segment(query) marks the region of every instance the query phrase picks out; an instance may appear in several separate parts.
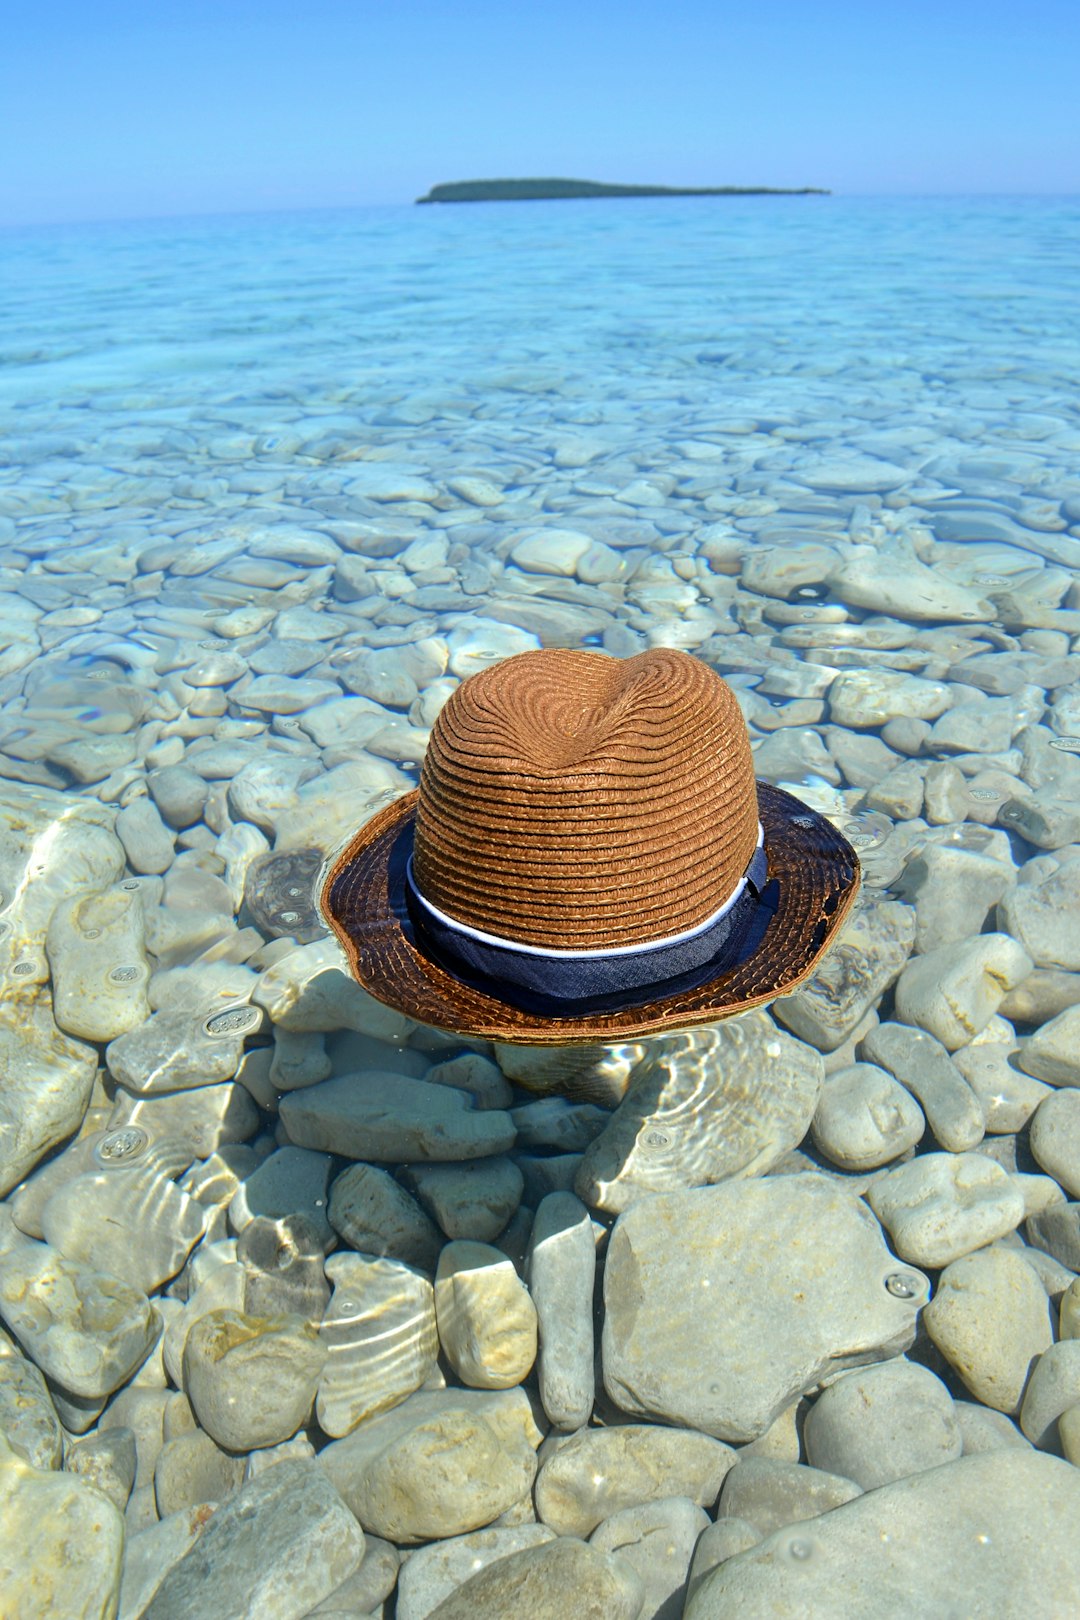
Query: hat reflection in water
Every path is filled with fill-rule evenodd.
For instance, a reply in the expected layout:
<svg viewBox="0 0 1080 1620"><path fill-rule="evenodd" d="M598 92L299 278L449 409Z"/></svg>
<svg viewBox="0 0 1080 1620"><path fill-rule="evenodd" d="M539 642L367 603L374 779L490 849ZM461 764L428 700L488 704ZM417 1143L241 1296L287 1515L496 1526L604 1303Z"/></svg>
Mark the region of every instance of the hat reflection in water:
<svg viewBox="0 0 1080 1620"><path fill-rule="evenodd" d="M684 652L660 647L622 661L597 652L549 649L515 655L469 678L456 689L436 719L417 790L391 804L360 829L332 864L322 892L322 906L358 980L370 993L418 1021L467 1036L535 1045L607 1042L714 1021L789 993L813 971L849 910L860 885L856 852L826 819L783 790L755 781L748 732L733 691L708 665Z"/></svg>

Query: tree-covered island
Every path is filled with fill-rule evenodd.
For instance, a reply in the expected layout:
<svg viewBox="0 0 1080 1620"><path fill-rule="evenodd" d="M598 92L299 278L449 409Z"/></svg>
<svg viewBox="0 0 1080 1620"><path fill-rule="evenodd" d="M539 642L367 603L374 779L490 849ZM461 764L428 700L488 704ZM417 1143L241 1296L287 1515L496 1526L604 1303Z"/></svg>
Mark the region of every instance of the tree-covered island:
<svg viewBox="0 0 1080 1620"><path fill-rule="evenodd" d="M732 186L709 188L693 187L683 188L645 185L623 185L562 178L528 178L475 180L437 184L426 195L415 199L420 204L473 202L510 200L579 199L626 197L758 196L826 196L831 194L824 188L808 187L794 189Z"/></svg>

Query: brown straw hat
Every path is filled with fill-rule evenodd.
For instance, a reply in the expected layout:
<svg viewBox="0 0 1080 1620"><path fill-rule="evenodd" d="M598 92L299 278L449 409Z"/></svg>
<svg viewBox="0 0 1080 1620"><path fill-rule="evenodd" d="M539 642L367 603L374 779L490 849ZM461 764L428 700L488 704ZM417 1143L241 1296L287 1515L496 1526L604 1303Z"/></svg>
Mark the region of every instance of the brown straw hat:
<svg viewBox="0 0 1080 1620"><path fill-rule="evenodd" d="M373 996L423 1023L471 1037L539 1045L616 1041L717 1020L790 992L811 973L849 911L859 886L858 857L829 821L784 791L755 780L748 732L733 692L709 666L684 652L658 648L621 661L598 652L551 649L515 655L463 681L437 716L418 787L380 812L356 833L330 867L321 896L323 912L346 950L354 976Z"/></svg>

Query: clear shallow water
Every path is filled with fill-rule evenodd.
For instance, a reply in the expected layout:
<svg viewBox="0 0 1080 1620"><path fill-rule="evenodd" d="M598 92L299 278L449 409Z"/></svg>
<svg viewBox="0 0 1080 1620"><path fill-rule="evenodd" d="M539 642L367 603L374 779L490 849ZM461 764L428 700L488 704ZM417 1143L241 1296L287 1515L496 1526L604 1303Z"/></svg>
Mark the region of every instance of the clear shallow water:
<svg viewBox="0 0 1080 1620"><path fill-rule="evenodd" d="M6 1026L13 1039L34 995L36 1056L75 1093L107 1044L171 1005L199 1021L252 996L256 977L310 939L279 887L258 910L250 873L269 858L329 850L370 808L414 782L430 721L454 680L525 645L600 645L621 657L652 644L684 647L711 661L740 691L763 774L785 783L849 828L864 854L868 892L888 890L918 922L921 952L1003 926L992 901L965 911L961 937L935 917L906 863L935 841L1004 862L1030 884L1075 854L1073 755L1080 722L1071 652L1080 629L1080 430L1075 399L1080 209L1073 200L872 200L835 198L487 205L57 229L0 236L0 769L5 817ZM109 914L62 913L28 906L23 822L49 874L35 890L65 903L81 880L49 861L50 827L104 820L144 799L148 775L180 765L205 784L204 800L160 828L127 829L124 871L89 855L85 888L139 879L153 917L145 936ZM14 1183L76 1130L155 1122L144 1073L119 1061L13 1168ZM1076 961L1022 920L1010 925L1035 954L1037 992L1002 1008L1025 1039L1070 1005ZM683 1121L706 1118L709 1056L683 1046L681 1092L657 1106ZM1012 1143L1024 1105L996 1113L980 1100L1006 1168L1035 1168ZM923 687L841 694L832 683L852 670L937 684L943 706ZM414 1071L458 1046L374 1023L372 1037L403 1041ZM334 1074L353 1072L358 1052L331 1022L324 1054ZM666 1167L675 1186L704 1180L700 1141ZM117 960L137 988L88 1015ZM327 705L354 693L384 705L373 725ZM265 1156L276 1122L267 1111L236 1134ZM233 785L269 759L280 768L272 793ZM96 965L87 944L103 933L131 956ZM561 532L540 566L519 541ZM997 820L1017 795L1034 801L1039 817ZM244 1082L264 1107L285 1087L247 1075ZM1068 884L1045 902L1067 934ZM965 659L993 655L993 671L966 680ZM354 665L363 648L380 650L375 680ZM202 1247L229 1237L222 1204ZM791 1024L835 1066L825 1035ZM154 1516L144 1481L130 1524ZM309 1048L305 1084L323 1061Z"/></svg>

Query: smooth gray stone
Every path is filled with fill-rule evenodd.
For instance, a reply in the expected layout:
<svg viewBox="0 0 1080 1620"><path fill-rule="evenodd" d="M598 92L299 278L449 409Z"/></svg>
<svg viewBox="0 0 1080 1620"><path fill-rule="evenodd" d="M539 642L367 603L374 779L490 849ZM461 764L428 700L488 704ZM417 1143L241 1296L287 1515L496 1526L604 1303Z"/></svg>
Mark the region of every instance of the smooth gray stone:
<svg viewBox="0 0 1080 1620"><path fill-rule="evenodd" d="M510 1110L517 1132L518 1146L522 1148L545 1148L560 1152L583 1152L610 1121L609 1111L587 1103L573 1103L559 1097L546 1097Z"/></svg>
<svg viewBox="0 0 1080 1620"><path fill-rule="evenodd" d="M1000 825L1019 834L1031 845L1044 850L1059 850L1080 840L1080 813L1072 803L1039 795L1037 799L1018 797L1006 801L999 809L998 820Z"/></svg>
<svg viewBox="0 0 1080 1620"><path fill-rule="evenodd" d="M201 1533L214 1510L214 1504L199 1504L189 1509L180 1510L134 1533L129 1523L125 1540L123 1570L116 1620L139 1620L169 1569L184 1556Z"/></svg>
<svg viewBox="0 0 1080 1620"><path fill-rule="evenodd" d="M197 773L182 765L174 765L151 771L147 777L147 787L163 821L173 829L185 829L201 819L208 794L206 782Z"/></svg>
<svg viewBox="0 0 1080 1620"><path fill-rule="evenodd" d="M24 998L9 987L7 1003L0 1012L0 1068L5 1076L0 1098L0 1197L8 1193L52 1150L79 1129L91 1097L97 1065L96 1048L65 1035L54 1022L47 992L35 981ZM44 926L36 943L41 981L47 972L43 957ZM20 956L14 965L35 960L30 954ZM19 941L8 942L13 951L19 949Z"/></svg>
<svg viewBox="0 0 1080 1620"><path fill-rule="evenodd" d="M62 1459L62 1431L55 1407L44 1378L38 1368L21 1354L6 1334L0 1333L0 1430L13 1450L37 1468L47 1470L59 1467Z"/></svg>
<svg viewBox="0 0 1080 1620"><path fill-rule="evenodd" d="M804 1426L804 1445L811 1465L850 1480L868 1492L924 1469L937 1468L961 1456L962 1443L951 1397L942 1381L926 1368L901 1359L849 1372L827 1386L810 1408Z"/></svg>
<svg viewBox="0 0 1080 1620"><path fill-rule="evenodd" d="M548 1196L554 1193L574 1191L583 1160L583 1154L531 1154L516 1150L512 1158L523 1176L524 1200L529 1206L536 1207Z"/></svg>
<svg viewBox="0 0 1080 1620"><path fill-rule="evenodd" d="M300 1215L313 1227L325 1249L332 1245L334 1233L327 1217L328 1185L333 1162L330 1154L287 1145L270 1154L239 1187L229 1205L229 1219L234 1230L240 1233L257 1217L277 1219Z"/></svg>
<svg viewBox="0 0 1080 1620"><path fill-rule="evenodd" d="M124 848L131 870L144 874L159 874L167 871L173 862L175 851L174 837L163 821L152 799L143 797L135 800L117 814L115 826L116 833Z"/></svg>
<svg viewBox="0 0 1080 1620"><path fill-rule="evenodd" d="M598 1526L589 1539L589 1545L600 1551L615 1554L631 1566L641 1578L645 1595L640 1612L641 1620L680 1620L695 1544L711 1521L702 1508L686 1497L668 1497L655 1502L621 1509Z"/></svg>
<svg viewBox="0 0 1080 1620"><path fill-rule="evenodd" d="M1080 900L1080 859L1072 857L1033 881L1018 882L998 906L998 926L1013 936L1028 953L1036 968L1064 970L1074 972L1080 968L1080 933L1075 923Z"/></svg>
<svg viewBox="0 0 1080 1620"><path fill-rule="evenodd" d="M1014 1023L1040 1025L1054 1018L1060 1013L1080 1003L1080 973L1070 973L1061 970L1037 967L1022 983L1006 997L999 1009L999 1015Z"/></svg>
<svg viewBox="0 0 1080 1620"><path fill-rule="evenodd" d="M230 1080L235 1075L243 1054L244 1038L263 1021L258 1008L242 1006L216 1014L194 1014L188 1009L157 1011L141 1025L111 1041L106 1050L106 1062L112 1077L129 1091L142 1095L170 1093Z"/></svg>
<svg viewBox="0 0 1080 1620"><path fill-rule="evenodd" d="M1070 1088L1053 1092L1041 1102L1031 1118L1029 1141L1032 1154L1039 1166L1056 1180L1069 1197L1080 1198L1080 1090Z"/></svg>
<svg viewBox="0 0 1080 1620"><path fill-rule="evenodd" d="M756 1547L727 1560L702 1583L686 1607L685 1620L776 1620L777 1615L812 1615L827 1620L873 1615L875 1620L926 1620L927 1615L1021 1615L1033 1620L1057 1620L1080 1580L1080 1550L1074 1530L1080 1507L1080 1473L1057 1459L1009 1450L961 1459L876 1489L809 1524L777 1531Z"/></svg>
<svg viewBox="0 0 1080 1620"><path fill-rule="evenodd" d="M526 1259L526 1275L539 1323L538 1380L541 1401L548 1420L558 1429L577 1429L588 1423L595 1397L594 1292L597 1248L587 1208L571 1193L553 1193L544 1199L535 1213Z"/></svg>
<svg viewBox="0 0 1080 1620"><path fill-rule="evenodd" d="M502 1155L450 1164L418 1164L404 1166L399 1174L403 1184L448 1238L490 1243L502 1232L520 1203L524 1186L523 1174L513 1160Z"/></svg>
<svg viewBox="0 0 1080 1620"><path fill-rule="evenodd" d="M945 945L911 959L896 982L895 1003L898 1022L915 1025L935 1036L951 1051L969 1042L992 1020L1007 992L1020 983L1032 969L1033 960L1018 942L1005 933L986 933Z"/></svg>
<svg viewBox="0 0 1080 1620"><path fill-rule="evenodd" d="M314 1616L333 1615L353 1617L373 1616L373 1620L381 1620L383 1603L394 1590L401 1562L397 1549L390 1543L368 1534L365 1538L364 1557L359 1567L319 1605L309 1612Z"/></svg>
<svg viewBox="0 0 1080 1620"><path fill-rule="evenodd" d="M317 1326L329 1301L330 1291L324 1272L324 1249L321 1233L304 1215L288 1215L276 1218L257 1216L239 1233L236 1242L236 1257L246 1273L242 1308L247 1315L268 1316L295 1314Z"/></svg>
<svg viewBox="0 0 1080 1620"><path fill-rule="evenodd" d="M513 1090L497 1064L479 1053L465 1052L455 1057L437 1063L420 1074L428 1083L448 1085L471 1094L478 1108L509 1109L513 1099Z"/></svg>
<svg viewBox="0 0 1080 1620"><path fill-rule="evenodd" d="M805 1174L742 1181L649 1199L620 1216L609 1241L605 1274L604 1379L608 1395L623 1411L693 1427L739 1443L757 1438L799 1396L842 1367L897 1354L913 1342L916 1314L926 1295L925 1279L898 1264L885 1246L880 1227L864 1203L823 1175ZM891 1293L885 1282L900 1271L907 1294Z"/></svg>
<svg viewBox="0 0 1080 1620"><path fill-rule="evenodd" d="M699 1538L693 1556L687 1586L687 1603L694 1595L710 1573L729 1558L758 1544L761 1538L755 1527L747 1521L732 1517L719 1519L708 1525Z"/></svg>
<svg viewBox="0 0 1080 1620"><path fill-rule="evenodd" d="M923 1311L923 1324L931 1339L973 1395L986 1406L1009 1414L1018 1411L1033 1361L1049 1347L1053 1337L1051 1303L1035 1271L1020 1254L999 1244L969 1254L951 1263L941 1274L934 1297Z"/></svg>
<svg viewBox="0 0 1080 1620"><path fill-rule="evenodd" d="M876 736L861 732L852 732L843 728L830 726L825 729L825 737L831 755L849 786L867 788L878 782L888 771L899 763L899 756Z"/></svg>
<svg viewBox="0 0 1080 1620"><path fill-rule="evenodd" d="M54 1192L42 1210L41 1223L45 1240L68 1259L107 1273L150 1295L181 1269L191 1250L204 1234L206 1208L180 1189L172 1177L176 1161L165 1142L137 1163L89 1169Z"/></svg>
<svg viewBox="0 0 1080 1620"><path fill-rule="evenodd" d="M491 1391L448 1389L416 1392L392 1410L367 1419L343 1439L332 1442L321 1451L318 1460L365 1529L403 1546L465 1533L489 1523L529 1494L536 1471L535 1449L541 1439L528 1398L522 1390Z"/></svg>
<svg viewBox="0 0 1080 1620"><path fill-rule="evenodd" d="M835 1072L827 1078L812 1121L813 1140L821 1153L842 1169L856 1171L873 1169L894 1160L918 1143L925 1129L925 1118L911 1094L887 1072L873 1064L859 1063Z"/></svg>
<svg viewBox="0 0 1080 1620"><path fill-rule="evenodd" d="M858 911L847 920L840 938L805 985L791 996L780 998L772 1005L776 1018L790 1030L825 1053L839 1048L902 970L913 946L915 931L914 909L897 901L885 901L865 896Z"/></svg>
<svg viewBox="0 0 1080 1620"><path fill-rule="evenodd" d="M154 1469L164 1441L164 1417L170 1401L170 1393L162 1389L151 1389L132 1384L113 1397L101 1419L98 1432L103 1433L117 1427L134 1433L136 1440L137 1469L135 1483L136 1490L153 1485Z"/></svg>
<svg viewBox="0 0 1080 1620"><path fill-rule="evenodd" d="M814 1518L862 1494L862 1487L853 1481L817 1466L771 1458L751 1456L742 1457L726 1478L717 1512L717 1521L729 1518L750 1523L761 1537L790 1524Z"/></svg>
<svg viewBox="0 0 1080 1620"><path fill-rule="evenodd" d="M1057 1423L1062 1414L1080 1402L1080 1339L1065 1338L1049 1346L1036 1362L1026 1389L1020 1411L1020 1425L1023 1432L1033 1445L1042 1450L1060 1451Z"/></svg>
<svg viewBox="0 0 1080 1620"><path fill-rule="evenodd" d="M545 1545L523 1549L480 1571L430 1613L430 1620L504 1620L511 1615L529 1616L529 1620L566 1620L566 1615L603 1616L605 1620L639 1620L644 1599L643 1583L630 1565L617 1555L604 1554L573 1538L560 1538Z"/></svg>
<svg viewBox="0 0 1080 1620"><path fill-rule="evenodd" d="M1070 1007L1042 1026L1030 1037L1021 1043L1017 1062L1022 1070L1043 1082L1057 1086L1080 1087L1080 1007Z"/></svg>
<svg viewBox="0 0 1080 1620"><path fill-rule="evenodd" d="M888 1022L879 1024L863 1038L860 1048L861 1057L886 1070L917 1098L939 1145L953 1152L961 1152L975 1147L985 1135L985 1118L978 1098L942 1044L933 1035L904 1024Z"/></svg>
<svg viewBox="0 0 1080 1620"><path fill-rule="evenodd" d="M959 1425L965 1456L1005 1449L1029 1450L1030 1443L1013 1421L1002 1413L973 1402L958 1400L954 1403L955 1413Z"/></svg>
<svg viewBox="0 0 1080 1620"><path fill-rule="evenodd" d="M41 1371L74 1395L97 1400L123 1385L146 1357L161 1332L161 1319L145 1294L123 1282L65 1258L50 1247L21 1237L18 1243L0 1257L0 1316Z"/></svg>
<svg viewBox="0 0 1080 1620"><path fill-rule="evenodd" d="M442 1353L457 1377L469 1387L499 1389L517 1386L529 1375L536 1357L538 1331L536 1310L530 1295L511 1261L497 1248L467 1240L457 1240L446 1245L441 1252L435 1280L435 1307Z"/></svg>
<svg viewBox="0 0 1080 1620"><path fill-rule="evenodd" d="M544 1545L556 1539L553 1531L543 1525L527 1524L513 1527L491 1527L430 1544L413 1552L401 1567L396 1600L396 1620L425 1620L442 1601L460 1588L474 1574L503 1558L529 1547Z"/></svg>
<svg viewBox="0 0 1080 1620"><path fill-rule="evenodd" d="M1025 1223L1025 1233L1030 1244L1049 1255L1072 1273L1080 1273L1080 1202L1070 1202L1064 1205L1053 1206L1038 1214L1029 1217Z"/></svg>
<svg viewBox="0 0 1080 1620"><path fill-rule="evenodd" d="M158 1453L153 1472L154 1493L159 1516L164 1517L206 1501L221 1502L234 1494L243 1483L244 1459L228 1453L217 1446L210 1436L200 1430L181 1434L166 1440Z"/></svg>
<svg viewBox="0 0 1080 1620"><path fill-rule="evenodd" d="M930 844L904 866L902 892L905 899L913 900L916 914L916 949L923 953L980 933L992 908L1000 902L1015 880L1015 871L1012 867L981 853L951 844Z"/></svg>
<svg viewBox="0 0 1080 1620"><path fill-rule="evenodd" d="M656 1501L672 1494L686 1497L699 1506L713 1506L737 1455L732 1448L709 1436L691 1430L627 1423L606 1428L582 1429L545 1452L536 1481L535 1500L538 1517L559 1535L589 1536L597 1525L623 1509Z"/></svg>
<svg viewBox="0 0 1080 1620"><path fill-rule="evenodd" d="M350 1248L363 1253L398 1260L427 1272L434 1272L444 1237L413 1198L388 1172L373 1165L357 1163L349 1166L337 1176L331 1186L328 1218L334 1230Z"/></svg>
<svg viewBox="0 0 1080 1620"><path fill-rule="evenodd" d="M628 1091L601 1134L587 1148L575 1181L575 1191L590 1206L619 1213L644 1196L722 1181L735 1175L762 1175L803 1138L812 1118L825 1074L819 1052L779 1029L766 1012L756 1009L733 1021L663 1037L655 1042L635 1072Z"/></svg>
<svg viewBox="0 0 1080 1620"><path fill-rule="evenodd" d="M264 1472L219 1508L189 1552L169 1570L145 1612L145 1620L208 1620L214 1616L248 1616L262 1620L299 1620L334 1590L360 1564L364 1549L364 1535L325 1475L314 1462L284 1462Z"/></svg>
<svg viewBox="0 0 1080 1620"><path fill-rule="evenodd" d="M92 1484L106 1496L123 1512L133 1489L137 1464L136 1436L130 1428L118 1427L84 1437L71 1444L64 1461L65 1469Z"/></svg>
<svg viewBox="0 0 1080 1620"><path fill-rule="evenodd" d="M449 1087L433 1085L398 1074L370 1073L343 1075L282 1098L279 1115L294 1144L359 1160L398 1163L416 1160L457 1161L504 1153L513 1145L515 1133L511 1117L502 1111L472 1109L468 1095Z"/></svg>

